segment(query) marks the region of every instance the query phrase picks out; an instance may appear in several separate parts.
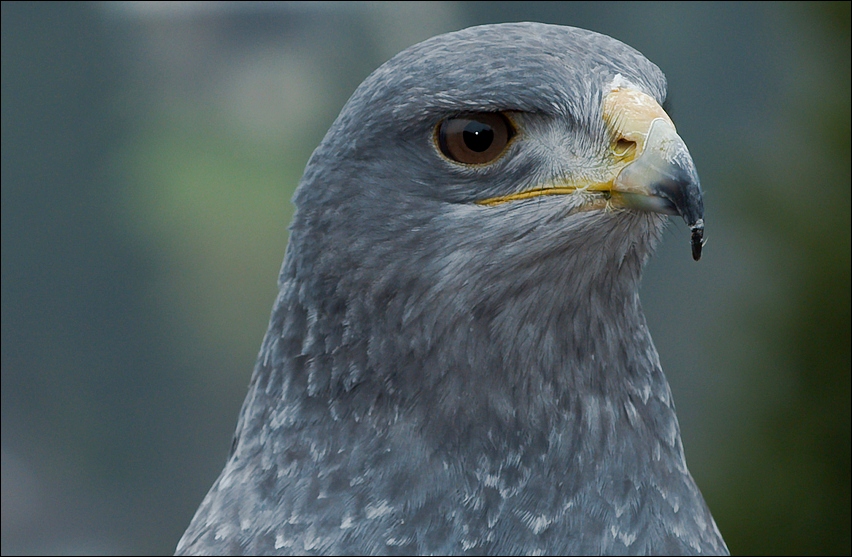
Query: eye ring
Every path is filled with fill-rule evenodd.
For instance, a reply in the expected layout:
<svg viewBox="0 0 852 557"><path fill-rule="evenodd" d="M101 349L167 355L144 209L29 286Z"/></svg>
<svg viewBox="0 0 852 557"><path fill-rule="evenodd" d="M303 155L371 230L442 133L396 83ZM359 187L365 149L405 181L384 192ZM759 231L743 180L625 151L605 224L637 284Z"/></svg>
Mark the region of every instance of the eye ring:
<svg viewBox="0 0 852 557"><path fill-rule="evenodd" d="M490 163L497 159L505 150L510 141L515 134L515 130L510 120L503 113L467 113L442 120L437 126L435 136L437 145L442 154L454 162L472 165L482 165Z"/></svg>

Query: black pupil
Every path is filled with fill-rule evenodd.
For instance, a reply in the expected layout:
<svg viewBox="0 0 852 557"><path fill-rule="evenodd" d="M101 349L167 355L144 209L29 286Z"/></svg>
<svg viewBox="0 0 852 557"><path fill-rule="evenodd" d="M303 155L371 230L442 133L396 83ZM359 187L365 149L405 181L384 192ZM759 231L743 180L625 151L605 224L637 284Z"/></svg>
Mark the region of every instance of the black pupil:
<svg viewBox="0 0 852 557"><path fill-rule="evenodd" d="M491 127L480 122L474 121L470 121L465 127L463 131L463 140L465 145L474 152L484 152L490 147L494 139L494 133Z"/></svg>

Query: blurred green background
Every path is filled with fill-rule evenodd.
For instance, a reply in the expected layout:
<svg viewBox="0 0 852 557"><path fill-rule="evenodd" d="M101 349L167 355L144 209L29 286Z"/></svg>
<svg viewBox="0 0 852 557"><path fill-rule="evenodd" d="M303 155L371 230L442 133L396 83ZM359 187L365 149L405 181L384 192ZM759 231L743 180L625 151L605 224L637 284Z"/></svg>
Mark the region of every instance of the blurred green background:
<svg viewBox="0 0 852 557"><path fill-rule="evenodd" d="M584 27L616 37L641 51L667 73L673 117L696 160L706 193L708 243L701 263L692 263L684 224L673 223L646 274L642 294L650 325L677 402L688 462L733 553L767 554L850 554L850 3L388 3L2 3L2 553L100 554L170 553L223 464L274 297L292 209L289 201L307 159L354 88L375 68L401 49L430 36L476 24L528 19Z"/></svg>

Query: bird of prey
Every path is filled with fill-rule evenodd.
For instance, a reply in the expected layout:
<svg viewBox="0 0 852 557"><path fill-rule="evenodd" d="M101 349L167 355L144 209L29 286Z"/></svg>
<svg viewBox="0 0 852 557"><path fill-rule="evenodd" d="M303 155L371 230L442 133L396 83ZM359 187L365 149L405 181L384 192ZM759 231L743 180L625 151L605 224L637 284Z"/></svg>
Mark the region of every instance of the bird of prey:
<svg viewBox="0 0 852 557"><path fill-rule="evenodd" d="M273 310L226 464L176 548L181 554L724 554L728 550L686 465L674 405L637 296L642 271L670 214L681 216L691 228L693 257L700 257L704 227L702 194L693 160L662 105L667 90L663 73L639 52L608 36L576 28L532 23L484 25L438 36L406 49L376 70L357 88L309 161L294 198L296 208Z"/></svg>

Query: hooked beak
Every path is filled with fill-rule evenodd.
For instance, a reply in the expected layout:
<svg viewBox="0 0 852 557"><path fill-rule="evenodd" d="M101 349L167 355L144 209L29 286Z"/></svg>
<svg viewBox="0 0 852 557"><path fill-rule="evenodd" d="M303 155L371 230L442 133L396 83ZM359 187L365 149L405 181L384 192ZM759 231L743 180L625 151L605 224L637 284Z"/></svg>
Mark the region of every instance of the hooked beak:
<svg viewBox="0 0 852 557"><path fill-rule="evenodd" d="M691 229L692 256L696 260L700 259L703 245L704 217L703 199L697 172L686 145L668 121L658 118L653 121L647 134L644 147L639 155L622 169L614 181L612 191L614 196L619 196L625 206L637 209L681 216Z"/></svg>

